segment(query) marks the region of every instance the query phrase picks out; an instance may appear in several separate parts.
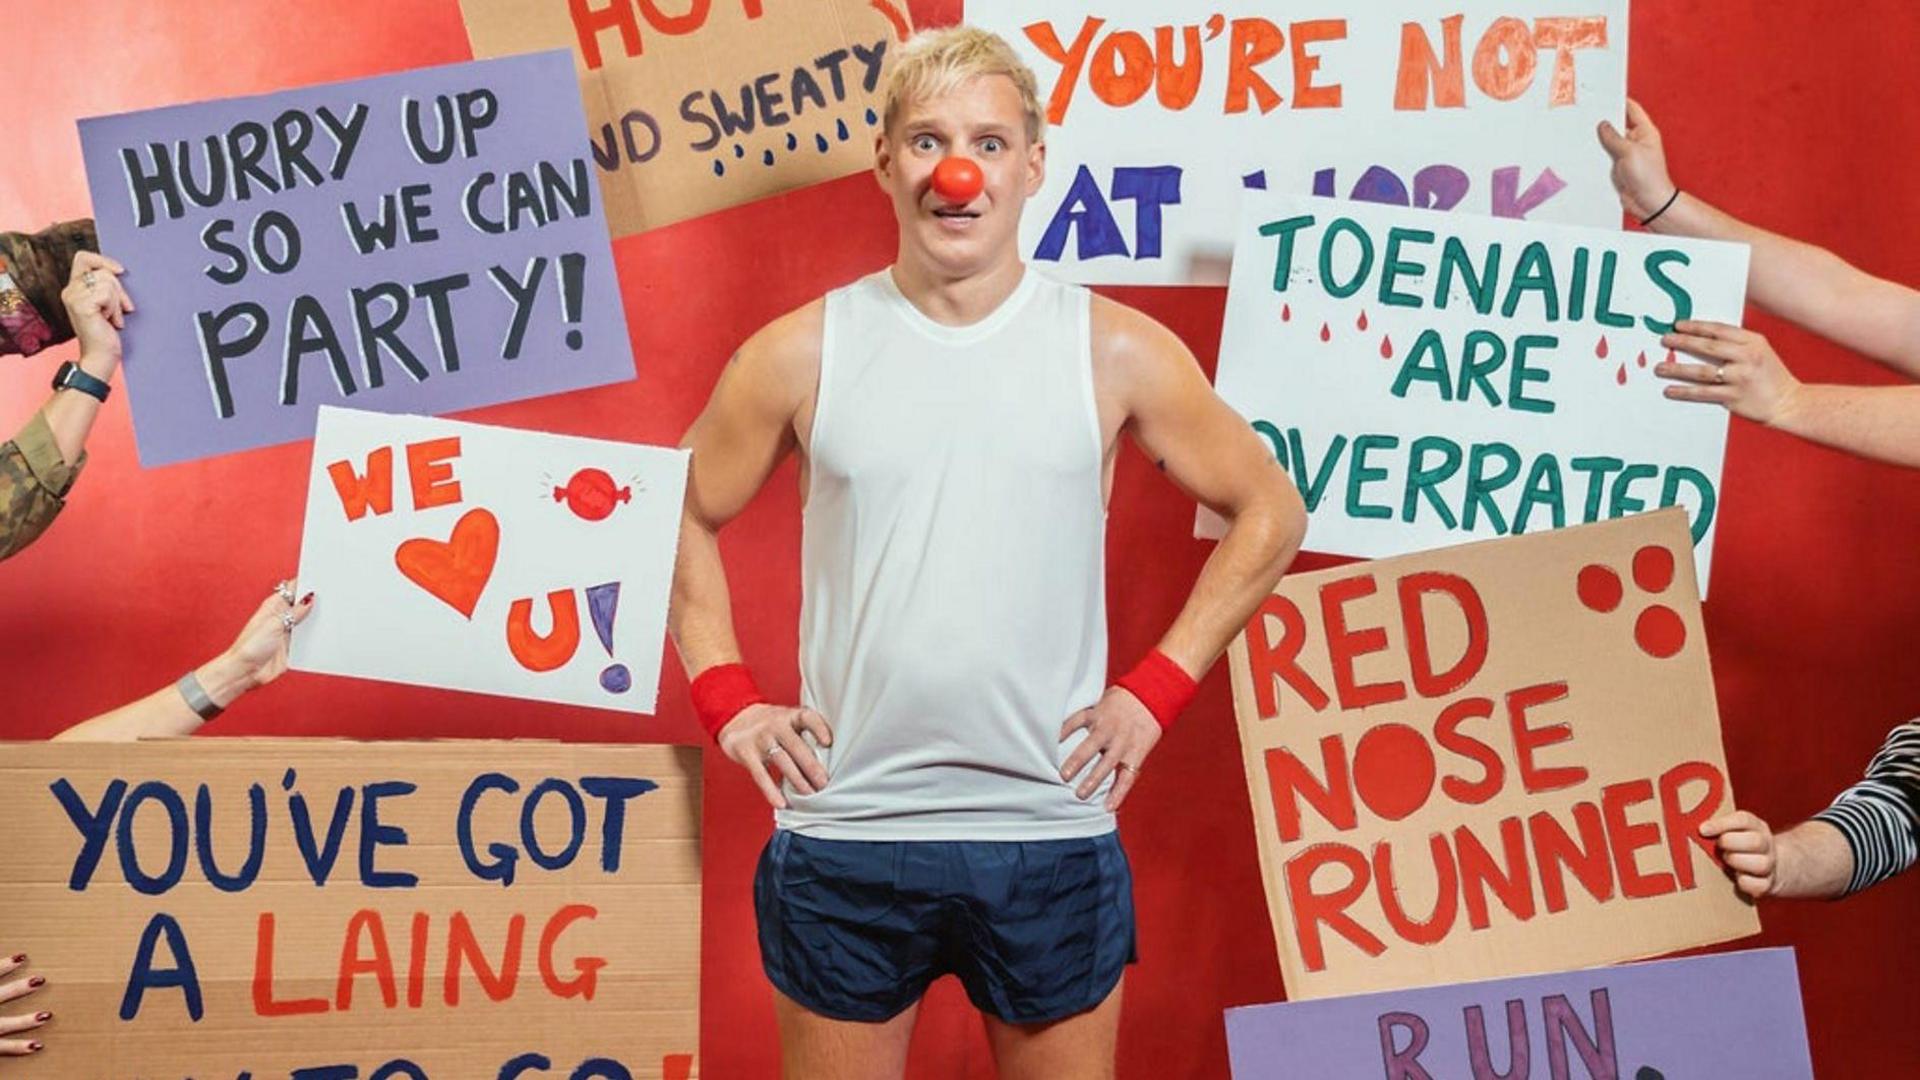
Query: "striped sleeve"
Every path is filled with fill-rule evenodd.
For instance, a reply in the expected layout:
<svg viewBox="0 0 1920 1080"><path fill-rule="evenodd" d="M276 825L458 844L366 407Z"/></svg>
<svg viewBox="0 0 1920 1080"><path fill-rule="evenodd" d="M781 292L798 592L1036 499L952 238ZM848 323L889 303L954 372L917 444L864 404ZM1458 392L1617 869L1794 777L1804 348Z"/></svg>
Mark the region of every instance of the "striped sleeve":
<svg viewBox="0 0 1920 1080"><path fill-rule="evenodd" d="M1920 718L1895 728L1869 763L1863 780L1840 794L1830 807L1814 816L1840 830L1854 854L1854 870L1846 892L1852 894L1884 881L1914 865L1920 858Z"/></svg>

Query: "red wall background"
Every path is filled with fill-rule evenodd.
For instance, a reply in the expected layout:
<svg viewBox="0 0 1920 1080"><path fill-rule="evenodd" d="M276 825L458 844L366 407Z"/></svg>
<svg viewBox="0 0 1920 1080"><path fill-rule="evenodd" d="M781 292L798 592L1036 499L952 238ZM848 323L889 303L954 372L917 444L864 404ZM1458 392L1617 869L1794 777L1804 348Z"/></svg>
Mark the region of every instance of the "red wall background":
<svg viewBox="0 0 1920 1080"><path fill-rule="evenodd" d="M1730 439L1709 631L1733 780L1744 804L1784 826L1853 780L1887 728L1920 709L1920 669L1911 651L1920 597L1920 476L1849 459L1736 421ZM1907 0L1804 5L1757 0L1639 1L1632 16L1631 89L1664 126L1677 179L1735 213L1830 247L1880 275L1920 284L1920 93L1920 7ZM36 546L0 568L0 738L36 738L151 691L220 650L267 588L296 565L308 447L299 444L151 471L138 468L124 398L108 405L88 445L93 459L60 523ZM0 228L30 228L90 212L73 120L82 116L357 77L470 58L455 0L335 0L307 3L8 0L0 120ZM854 177L615 244L639 381L472 413L484 422L670 445L679 439L735 345L765 320L889 260L895 239L888 208L867 178ZM1123 1078L1225 1077L1224 1007L1280 999L1223 664L1205 682L1199 702L1159 751L1122 820L1136 871L1143 963L1131 973L1120 1055ZM1829 1077L1908 1075L1920 1061L1910 974L1920 968L1920 874L1844 904L1767 905L1762 944L1797 947L1817 1068ZM637 724L615 714L292 673L206 728L207 735L441 736L696 741L683 678L669 652L660 716ZM769 993L758 967L748 883L771 819L744 773L708 751L701 1064L710 1078L775 1076L777 1058ZM1130 451L1117 481L1110 537L1113 656L1127 662L1149 647L1176 611L1208 548L1189 537L1190 505ZM795 693L798 525L795 471L790 463L723 540L745 652L771 693ZM937 989L923 1015L912 1075L987 1078L991 1065L977 1024L951 981ZM1223 289L1112 290L1174 328L1211 370L1225 298ZM1753 318L1804 379L1888 382L1882 370L1764 316ZM36 407L67 347L4 365L0 425L10 430ZM920 25L956 21L959 0L914 0Z"/></svg>

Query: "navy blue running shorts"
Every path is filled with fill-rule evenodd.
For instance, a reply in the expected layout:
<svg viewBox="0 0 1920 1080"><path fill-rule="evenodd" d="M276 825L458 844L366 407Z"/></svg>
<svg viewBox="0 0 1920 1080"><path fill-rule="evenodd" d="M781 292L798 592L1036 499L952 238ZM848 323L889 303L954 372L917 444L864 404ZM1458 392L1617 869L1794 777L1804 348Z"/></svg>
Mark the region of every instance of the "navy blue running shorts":
<svg viewBox="0 0 1920 1080"><path fill-rule="evenodd" d="M1012 1024L1037 1024L1061 1019L1097 1007L1118 984L1124 967L1137 959L1130 869L1116 833L1081 839L1034 841L831 841L777 829L761 856L753 887L763 965L773 986L804 1007L828 1018L873 1022L889 1020L918 1001L935 978L956 974L976 1008Z"/></svg>

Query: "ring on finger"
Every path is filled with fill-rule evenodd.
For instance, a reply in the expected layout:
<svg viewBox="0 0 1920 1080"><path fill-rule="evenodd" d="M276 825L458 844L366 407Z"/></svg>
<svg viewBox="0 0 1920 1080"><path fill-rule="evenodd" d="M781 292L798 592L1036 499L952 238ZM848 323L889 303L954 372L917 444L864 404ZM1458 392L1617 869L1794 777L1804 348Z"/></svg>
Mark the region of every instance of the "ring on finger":
<svg viewBox="0 0 1920 1080"><path fill-rule="evenodd" d="M1116 769L1138 774L1140 770L1138 765L1122 761L1116 765Z"/></svg>
<svg viewBox="0 0 1920 1080"><path fill-rule="evenodd" d="M1724 368L1716 368L1714 372L1714 380L1716 384L1724 385L1726 382L1726 374Z"/></svg>
<svg viewBox="0 0 1920 1080"><path fill-rule="evenodd" d="M282 613L280 617L280 622L284 631L290 635L294 629L295 623L294 616L290 613Z"/></svg>
<svg viewBox="0 0 1920 1080"><path fill-rule="evenodd" d="M779 755L785 752L783 747L777 743L766 750L763 754L762 760L766 762L770 762Z"/></svg>
<svg viewBox="0 0 1920 1080"><path fill-rule="evenodd" d="M276 591L282 600L290 606L295 602L293 581L284 579L276 584Z"/></svg>
<svg viewBox="0 0 1920 1080"><path fill-rule="evenodd" d="M96 282L96 271L90 269L83 272L81 279L83 286L89 289L93 288Z"/></svg>

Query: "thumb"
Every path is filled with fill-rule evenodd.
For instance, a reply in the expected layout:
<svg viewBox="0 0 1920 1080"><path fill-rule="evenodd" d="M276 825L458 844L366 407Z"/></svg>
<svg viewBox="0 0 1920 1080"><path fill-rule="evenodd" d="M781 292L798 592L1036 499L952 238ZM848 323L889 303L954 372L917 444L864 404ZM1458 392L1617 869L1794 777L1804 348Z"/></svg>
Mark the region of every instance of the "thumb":
<svg viewBox="0 0 1920 1080"><path fill-rule="evenodd" d="M1623 157L1631 146L1629 142L1610 121L1601 121L1597 130L1599 141L1608 154L1616 161Z"/></svg>

